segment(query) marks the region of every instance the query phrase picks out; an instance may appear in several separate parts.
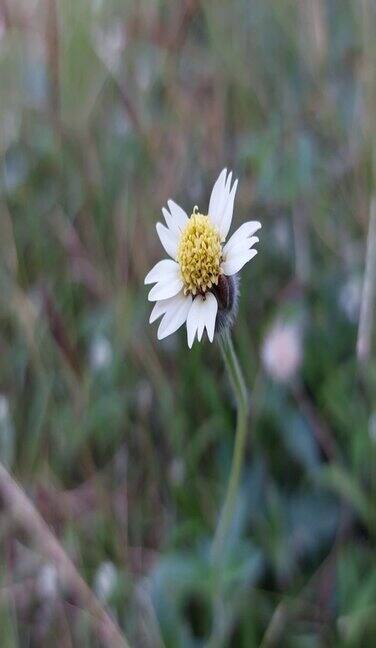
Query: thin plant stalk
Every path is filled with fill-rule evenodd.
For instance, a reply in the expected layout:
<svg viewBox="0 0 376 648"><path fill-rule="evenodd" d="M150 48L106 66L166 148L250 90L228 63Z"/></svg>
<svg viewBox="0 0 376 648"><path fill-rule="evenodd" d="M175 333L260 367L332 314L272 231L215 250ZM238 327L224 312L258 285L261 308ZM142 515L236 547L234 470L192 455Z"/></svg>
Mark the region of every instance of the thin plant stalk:
<svg viewBox="0 0 376 648"><path fill-rule="evenodd" d="M369 226L367 240L367 248L360 314L357 344L357 355L360 365L367 365L371 355L372 337L375 319L374 315L376 299L375 279L376 275L376 197L374 192L371 200ZM373 188L376 184L376 133L374 125L374 108L376 101L376 52L374 35L376 23L375 3L371 0L362 0L361 9L364 45L364 53L365 69L364 73L365 115L365 134L371 145L371 157Z"/></svg>
<svg viewBox="0 0 376 648"><path fill-rule="evenodd" d="M214 563L218 562L222 555L231 523L233 518L234 510L244 459L247 426L248 408L248 402L246 386L238 359L233 344L229 330L225 330L220 339L220 345L221 351L234 393L237 406L237 418L234 448L231 469L227 490L223 506L214 538L212 548L212 558Z"/></svg>
<svg viewBox="0 0 376 648"><path fill-rule="evenodd" d="M357 345L357 356L360 364L366 364L369 360L371 354L372 336L374 326L376 295L376 285L375 281L376 275L376 197L374 196L371 203L369 227L367 241L367 249L362 294L358 332Z"/></svg>

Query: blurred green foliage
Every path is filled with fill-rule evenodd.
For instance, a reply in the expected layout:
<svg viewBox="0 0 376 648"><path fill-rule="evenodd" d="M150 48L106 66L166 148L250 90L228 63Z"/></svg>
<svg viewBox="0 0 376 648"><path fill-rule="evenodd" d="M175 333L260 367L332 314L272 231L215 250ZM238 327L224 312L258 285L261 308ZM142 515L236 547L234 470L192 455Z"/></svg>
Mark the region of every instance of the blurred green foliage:
<svg viewBox="0 0 376 648"><path fill-rule="evenodd" d="M208 645L243 647L279 645L293 648L373 645L376 635L375 531L376 527L376 358L359 368L355 354L370 197L373 187L371 114L366 95L374 54L365 37L364 4L343 0L233 0L137 1L102 0L9 0L0 4L0 143L1 167L0 308L0 455L38 507L99 597L109 606L133 646L187 648ZM226 486L232 454L235 408L216 344L202 343L189 352L183 330L158 344L154 327L148 326L149 308L142 279L161 253L154 226L167 199L173 197L187 209L207 204L212 183L223 166L233 167L240 180L234 224L253 218L263 221L258 257L242 273L240 312L233 334L250 390L251 410L246 465L229 544L219 577L212 570L208 551ZM1 646L98 646L88 616L53 588L54 580L29 542L11 525L5 509L0 514L1 566L0 614ZM297 322L303 335L301 358L293 380L282 384L260 361L271 324L280 319Z"/></svg>

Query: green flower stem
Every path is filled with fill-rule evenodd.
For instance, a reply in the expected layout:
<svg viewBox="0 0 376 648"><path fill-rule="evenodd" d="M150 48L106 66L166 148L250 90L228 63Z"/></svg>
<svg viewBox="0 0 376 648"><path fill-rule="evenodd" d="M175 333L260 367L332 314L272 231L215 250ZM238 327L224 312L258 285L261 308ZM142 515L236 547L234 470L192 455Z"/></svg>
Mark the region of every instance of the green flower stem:
<svg viewBox="0 0 376 648"><path fill-rule="evenodd" d="M232 521L236 497L238 490L244 458L246 435L247 428L248 406L247 392L242 372L240 366L233 344L230 332L226 330L220 340L220 346L225 365L228 372L236 400L237 406L237 419L235 441L230 476L225 499L214 538L212 548L212 558L215 565L220 561L225 545L227 535Z"/></svg>

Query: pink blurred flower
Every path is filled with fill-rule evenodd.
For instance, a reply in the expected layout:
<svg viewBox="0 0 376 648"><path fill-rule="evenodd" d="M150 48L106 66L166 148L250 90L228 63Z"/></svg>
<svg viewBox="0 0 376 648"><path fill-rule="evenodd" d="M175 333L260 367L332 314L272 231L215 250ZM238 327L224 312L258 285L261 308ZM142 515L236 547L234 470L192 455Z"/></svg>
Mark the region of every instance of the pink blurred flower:
<svg viewBox="0 0 376 648"><path fill-rule="evenodd" d="M294 377L298 371L301 365L303 354L301 328L296 322L286 322L278 319L267 333L264 340L261 353L261 357L264 368L268 375L277 382L286 383L290 382Z"/></svg>

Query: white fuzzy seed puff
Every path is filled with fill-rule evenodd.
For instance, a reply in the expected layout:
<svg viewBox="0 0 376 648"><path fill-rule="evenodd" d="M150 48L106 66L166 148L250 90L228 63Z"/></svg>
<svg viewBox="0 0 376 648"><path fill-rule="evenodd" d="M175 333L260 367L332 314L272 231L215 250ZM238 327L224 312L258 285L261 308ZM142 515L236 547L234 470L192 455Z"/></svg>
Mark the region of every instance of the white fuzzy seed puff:
<svg viewBox="0 0 376 648"><path fill-rule="evenodd" d="M174 332L186 322L188 343L190 349L196 337L200 342L205 328L210 342L214 337L218 308L218 288L220 277L232 277L258 253L253 247L259 240L254 234L262 225L256 221L247 222L240 226L226 243L226 238L231 225L237 180L231 185L232 173L224 169L219 176L212 191L207 215L199 213L198 208L194 208L192 215L189 219L186 212L172 200L168 201L168 209L161 209L167 224L157 223L157 233L164 248L170 258L158 262L146 276L144 284L155 284L148 294L149 301L155 302L150 318L150 323L162 316L158 331L158 338L163 339Z"/></svg>

